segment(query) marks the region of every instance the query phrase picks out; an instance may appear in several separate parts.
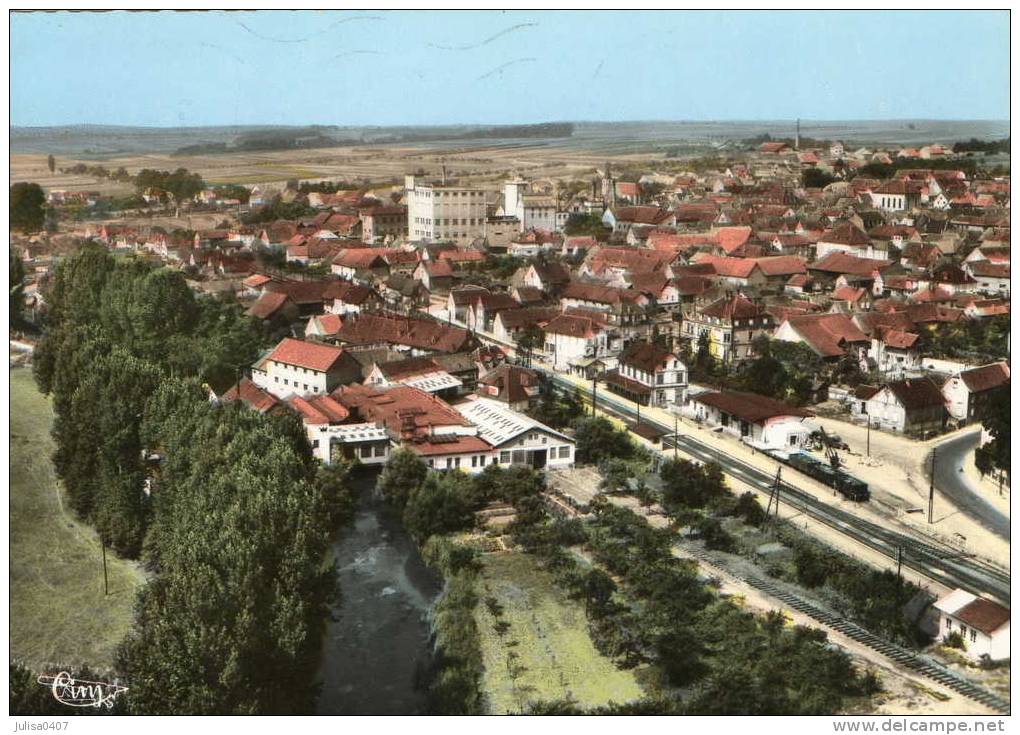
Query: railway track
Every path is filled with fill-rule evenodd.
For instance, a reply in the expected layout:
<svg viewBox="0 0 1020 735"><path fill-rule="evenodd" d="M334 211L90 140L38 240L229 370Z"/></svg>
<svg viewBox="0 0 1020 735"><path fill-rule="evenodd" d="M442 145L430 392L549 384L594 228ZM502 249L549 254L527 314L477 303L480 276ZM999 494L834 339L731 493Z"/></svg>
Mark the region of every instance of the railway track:
<svg viewBox="0 0 1020 735"><path fill-rule="evenodd" d="M905 566L948 586L962 588L979 595L989 595L1006 604L1010 603L1010 576L1008 572L985 562L963 556L958 549L923 540L864 519L852 513L825 502L787 482L782 482L780 495L782 502L891 559L901 559ZM687 435L680 435L676 439L679 450L702 462L714 462L720 465L724 472L762 491L770 490L774 481L770 474ZM636 412L608 395L600 393L599 402L602 409L625 419L635 419ZM590 397L591 388L578 386L554 373L545 371L555 386L566 391L580 390ZM641 420L670 435L664 439L664 446L673 447L673 428L644 415Z"/></svg>
<svg viewBox="0 0 1020 735"><path fill-rule="evenodd" d="M879 653L896 663L943 685L958 693L1004 714L1010 714L1010 703L999 696L949 669L930 658L886 640L852 622L765 579L751 575L737 574L727 568L726 573L740 580L797 611L837 631ZM684 547L684 553L715 567L717 563L706 553L700 549Z"/></svg>

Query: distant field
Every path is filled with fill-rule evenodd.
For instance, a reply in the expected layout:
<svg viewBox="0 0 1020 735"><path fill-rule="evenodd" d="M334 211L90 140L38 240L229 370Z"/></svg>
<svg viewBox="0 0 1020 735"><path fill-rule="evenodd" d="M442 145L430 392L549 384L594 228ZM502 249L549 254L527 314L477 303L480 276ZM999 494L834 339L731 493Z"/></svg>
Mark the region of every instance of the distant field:
<svg viewBox="0 0 1020 735"><path fill-rule="evenodd" d="M643 693L632 671L621 671L609 660L598 653L589 637L586 617L580 604L569 599L551 576L540 569L530 556L515 553L486 556L481 593L482 601L475 615L480 629L485 670L482 686L488 700L488 711L494 714L517 713L528 703L572 698L580 707L590 708L614 702L621 703L640 699ZM495 597L504 610L499 618L493 617L483 600L488 596ZM494 627L499 619L510 624L501 637Z"/></svg>
<svg viewBox="0 0 1020 735"><path fill-rule="evenodd" d="M86 664L99 668L111 666L116 647L128 632L137 588L144 580L141 570L107 552L110 596L104 596L100 548L96 534L62 509L59 486L50 460L54 447L51 437L52 410L50 401L38 391L28 368L17 368L10 371L11 425L10 448L10 655L39 670L53 664Z"/></svg>

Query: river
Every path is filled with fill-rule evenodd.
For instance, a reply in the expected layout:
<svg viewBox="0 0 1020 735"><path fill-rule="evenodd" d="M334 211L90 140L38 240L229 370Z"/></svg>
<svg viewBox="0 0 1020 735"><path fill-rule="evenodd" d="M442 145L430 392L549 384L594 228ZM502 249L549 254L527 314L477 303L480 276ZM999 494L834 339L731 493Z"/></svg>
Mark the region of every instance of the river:
<svg viewBox="0 0 1020 735"><path fill-rule="evenodd" d="M322 687L317 708L318 714L341 715L424 714L426 707L425 694L418 685L431 660L429 611L441 588L441 580L425 566L413 541L374 490L378 473L362 470L350 477L360 496L353 520L340 528L333 548L341 595L326 633L319 676Z"/></svg>

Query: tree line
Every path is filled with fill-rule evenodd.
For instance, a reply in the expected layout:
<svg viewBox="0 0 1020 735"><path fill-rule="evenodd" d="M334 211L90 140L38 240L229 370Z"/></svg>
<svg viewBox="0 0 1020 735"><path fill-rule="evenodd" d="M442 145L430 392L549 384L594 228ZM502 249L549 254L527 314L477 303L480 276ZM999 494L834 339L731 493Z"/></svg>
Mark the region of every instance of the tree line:
<svg viewBox="0 0 1020 735"><path fill-rule="evenodd" d="M262 345L261 330L235 304L194 296L179 273L112 258L104 248L89 243L58 265L49 295L50 321L33 363L40 390L52 396L54 408L55 466L74 512L96 526L103 543L127 557L141 559L151 578L139 594L133 629L117 656L117 672L128 679L127 708L137 714L307 713L316 694L313 682L322 630L335 588L335 573L324 561L335 522L350 504L342 470L321 468L314 460L299 419L293 414L263 416L236 402L221 408L209 402L208 386L232 383L239 365L253 361Z"/></svg>

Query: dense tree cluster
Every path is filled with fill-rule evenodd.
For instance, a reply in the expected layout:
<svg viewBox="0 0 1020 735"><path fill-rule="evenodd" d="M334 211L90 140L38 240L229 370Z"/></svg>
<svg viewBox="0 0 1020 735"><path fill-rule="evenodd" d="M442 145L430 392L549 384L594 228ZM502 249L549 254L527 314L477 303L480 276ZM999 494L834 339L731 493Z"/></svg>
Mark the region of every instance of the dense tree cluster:
<svg viewBox="0 0 1020 735"><path fill-rule="evenodd" d="M260 224L272 222L279 220L295 220L314 215L317 211L300 201L284 201L280 195L276 195L268 203L255 208L240 217L243 224Z"/></svg>
<svg viewBox="0 0 1020 735"><path fill-rule="evenodd" d="M200 174L190 172L184 168L179 168L172 172L149 169L142 169L134 177L135 190L140 194L149 191L171 195L176 202L192 198L206 187Z"/></svg>
<svg viewBox="0 0 1020 735"><path fill-rule="evenodd" d="M1010 472L1010 386L1006 384L993 390L987 405L989 409L983 421L983 426L992 436L992 440L977 449L975 460L979 471L985 474L990 474L994 471Z"/></svg>
<svg viewBox="0 0 1020 735"><path fill-rule="evenodd" d="M12 230L18 230L24 232L36 232L42 230L45 220L45 209L46 199L42 189L39 185L34 183L19 182L10 186L9 219L9 225Z"/></svg>
<svg viewBox="0 0 1020 735"><path fill-rule="evenodd" d="M1008 315L981 319L962 319L952 323L943 323L925 326L919 333L918 348L924 355L937 358L962 359L969 362L982 363L1009 358L1008 339L1010 332L1010 319Z"/></svg>
<svg viewBox="0 0 1020 735"><path fill-rule="evenodd" d="M116 262L102 247L88 243L58 266L49 296L52 321L33 364L39 387L53 396L57 450L54 461L74 512L94 523L105 543L126 556L140 556L153 574L138 600L135 628L120 652L118 668L130 681L129 709L136 713L294 713L308 711L314 697L313 680L320 637L335 583L334 571L323 563L334 524L350 503L342 470L321 468L314 460L296 415L263 416L236 403L222 408L210 404L203 383L232 382L237 364L253 360L262 344L259 328L234 304L194 296L179 274L129 261Z"/></svg>

